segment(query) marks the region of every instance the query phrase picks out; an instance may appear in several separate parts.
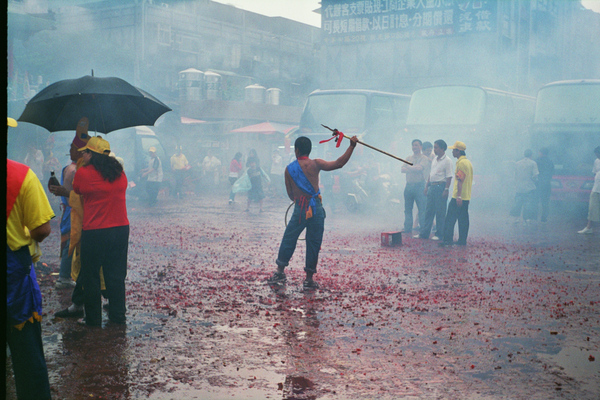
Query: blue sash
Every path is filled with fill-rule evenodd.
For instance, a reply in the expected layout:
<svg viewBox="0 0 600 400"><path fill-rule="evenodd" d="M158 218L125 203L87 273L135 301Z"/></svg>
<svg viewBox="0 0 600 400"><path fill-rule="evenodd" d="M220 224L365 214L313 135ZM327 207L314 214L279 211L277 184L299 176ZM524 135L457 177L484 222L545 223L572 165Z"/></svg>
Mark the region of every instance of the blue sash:
<svg viewBox="0 0 600 400"><path fill-rule="evenodd" d="M311 196L306 214L306 218L308 219L312 217L312 208L316 206L316 198L320 196L320 190L315 191L312 185L302 170L298 160L295 160L287 166L288 173L298 188L309 194Z"/></svg>
<svg viewBox="0 0 600 400"><path fill-rule="evenodd" d="M7 304L8 321L11 326L17 325L23 323L34 316L35 311L41 318L42 312L42 299L40 289L36 279L35 270L33 266L31 256L27 246L13 252L7 244Z"/></svg>
<svg viewBox="0 0 600 400"><path fill-rule="evenodd" d="M64 197L62 196L60 197L63 209L63 213L61 217L60 227L61 235L64 235L70 233L71 224L70 223L71 208L69 205L69 197ZM64 175L66 167L64 167L62 171L61 178L61 185L64 185Z"/></svg>

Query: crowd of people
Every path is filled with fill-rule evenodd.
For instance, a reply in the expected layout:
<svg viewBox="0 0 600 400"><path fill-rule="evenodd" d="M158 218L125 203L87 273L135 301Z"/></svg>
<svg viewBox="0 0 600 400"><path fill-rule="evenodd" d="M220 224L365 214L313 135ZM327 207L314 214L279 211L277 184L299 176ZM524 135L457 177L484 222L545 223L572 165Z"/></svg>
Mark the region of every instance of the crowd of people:
<svg viewBox="0 0 600 400"><path fill-rule="evenodd" d="M50 220L56 216L48 199L49 193L59 199L63 209L60 221L60 267L55 289L72 289L71 306L54 314L60 318L79 318L78 323L90 327L101 327L103 309L107 310L109 323L126 324L126 279L129 236L129 223L126 204L126 192L130 185L121 160L111 152L110 143L101 137L88 135L89 121L84 117L78 122L69 151L71 163L61 169L60 182L49 181L46 192L39 179L60 168L52 154L53 141L47 142L46 150L50 163L45 168L43 152L31 146L24 161L31 166L7 159L7 302L8 318L7 341L11 352L18 398L50 398L49 387L41 336L41 293L33 266L40 258L39 244L51 233ZM313 289L319 286L314 280L323 236L325 213L321 199L321 191L320 172L340 169L349 162L358 141L354 136L347 150L334 161L309 158L312 147L310 139L302 136L295 141L293 160L288 164L278 150L273 151L269 173L265 172L255 149L250 149L246 157L238 151L229 164L230 204L235 203L236 193L247 192L246 213L254 203L262 213L266 183L274 186L273 195L280 195L284 189L294 204L294 211L282 238L276 262L277 269L269 280L270 284L286 283L285 270L295 250L300 233L306 229L305 289ZM411 142L412 152L400 169L406 177L404 192L404 233L414 238L437 240L442 246L467 244L469 229L469 215L474 169L466 154L467 144L458 140L450 147L442 138L431 143L416 139ZM515 223L522 220L526 225L537 219L540 207L542 223L548 220L551 185L554 168L547 148L542 148L535 160L530 149L525 150L523 158L514 164L515 199L509 213ZM155 147L149 147L147 166L140 173L145 180L148 205L155 206L163 176L163 166ZM596 156L592 171L595 179L589 201L588 224L578 233L589 234L600 220L600 146L593 150ZM185 175L191 166L179 145L169 162L175 178L174 197L185 197ZM221 162L210 150L202 162L204 184L218 186L221 173ZM16 121L8 117L8 127L16 127ZM458 240L454 242L454 230L458 222ZM450 150L455 162L445 153ZM371 172L378 177L381 171ZM413 215L416 203L417 218Z"/></svg>
<svg viewBox="0 0 600 400"><path fill-rule="evenodd" d="M469 228L469 208L473 178L473 166L466 156L466 144L460 141L449 147L444 140L436 140L432 146L428 141L425 147L421 140L415 138L411 144L413 153L406 158L407 163L402 166L401 172L406 175L406 184L404 192L405 215L403 232L416 238L429 239L433 228L434 218L436 223L435 231L431 239L437 241L441 240L440 245L452 245L455 226L458 220L458 226L459 236L456 245L466 245ZM446 154L446 149L451 149L453 157L457 159L456 168ZM417 204L418 218L416 224L413 218L413 205ZM450 187L454 179L454 184L449 204ZM423 148L427 148L427 153L423 153Z"/></svg>
<svg viewBox="0 0 600 400"><path fill-rule="evenodd" d="M129 231L125 194L128 186L128 181L120 161L110 152L110 143L98 136L90 137L87 132L88 120L84 117L78 123L75 136L70 146L71 163L62 169L61 182L48 181L48 192L61 199L63 212L60 223L61 237L61 264L56 289L73 288L71 307L56 313L57 318L80 317L79 323L91 327L102 326L102 294L107 300L108 321L114 324L124 324L126 320L125 280L127 273L127 262ZM34 265L41 255L38 244L51 234L50 220L55 217L46 193L34 170L26 165L7 159L7 299L8 319L7 340L10 349L18 398L51 398L50 389L41 336L42 300ZM8 127L16 127L18 122L8 117L7 122Z"/></svg>

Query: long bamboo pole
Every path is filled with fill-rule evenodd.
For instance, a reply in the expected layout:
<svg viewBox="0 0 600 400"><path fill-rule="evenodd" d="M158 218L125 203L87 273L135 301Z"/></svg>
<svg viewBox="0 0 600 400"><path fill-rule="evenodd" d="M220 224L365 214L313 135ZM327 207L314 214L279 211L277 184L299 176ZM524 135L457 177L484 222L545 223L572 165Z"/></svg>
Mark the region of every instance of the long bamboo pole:
<svg viewBox="0 0 600 400"><path fill-rule="evenodd" d="M414 164L394 155L368 144L365 143L360 141L357 142L369 148L379 152L395 159L405 163L412 166ZM341 133L344 138L350 139L350 137L335 129L330 128L324 125L321 125L324 127L329 130L333 132L332 136L336 136L340 134Z"/></svg>

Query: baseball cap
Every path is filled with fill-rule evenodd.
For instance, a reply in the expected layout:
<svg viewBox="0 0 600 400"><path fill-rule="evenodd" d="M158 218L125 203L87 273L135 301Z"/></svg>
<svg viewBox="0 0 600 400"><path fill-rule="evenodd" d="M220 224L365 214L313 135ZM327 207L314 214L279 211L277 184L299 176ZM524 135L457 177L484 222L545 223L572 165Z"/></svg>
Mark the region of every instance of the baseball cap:
<svg viewBox="0 0 600 400"><path fill-rule="evenodd" d="M463 151L467 150L466 149L466 144L460 141L456 141L454 145L448 147L448 149L457 149Z"/></svg>
<svg viewBox="0 0 600 400"><path fill-rule="evenodd" d="M149 147L148 151L149 149L149 153L150 152L156 153L156 148L154 146L150 146L152 147Z"/></svg>
<svg viewBox="0 0 600 400"><path fill-rule="evenodd" d="M8 117L7 118L7 126L12 127L17 127L17 121L15 119Z"/></svg>
<svg viewBox="0 0 600 400"><path fill-rule="evenodd" d="M110 146L109 142L102 138L98 136L94 136L89 139L86 146L78 149L80 151L89 150L99 154L104 154L108 155L110 152Z"/></svg>

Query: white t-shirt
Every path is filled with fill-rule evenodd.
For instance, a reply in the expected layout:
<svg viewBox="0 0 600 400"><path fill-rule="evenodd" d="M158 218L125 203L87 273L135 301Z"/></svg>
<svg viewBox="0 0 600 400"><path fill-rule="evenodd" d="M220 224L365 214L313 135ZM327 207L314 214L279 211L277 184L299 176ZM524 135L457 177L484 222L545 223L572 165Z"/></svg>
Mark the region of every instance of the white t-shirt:
<svg viewBox="0 0 600 400"><path fill-rule="evenodd" d="M592 187L592 192L595 192L600 193L600 159L596 158L594 162L593 170L592 171L595 175L595 179L593 189Z"/></svg>
<svg viewBox="0 0 600 400"><path fill-rule="evenodd" d="M526 193L532 191L536 189L535 181L536 181L539 174L537 163L529 158L526 157L519 161L515 165L515 175L516 193Z"/></svg>
<svg viewBox="0 0 600 400"><path fill-rule="evenodd" d="M429 181L432 183L435 182L446 181L447 178L453 178L453 164L449 157L445 153L439 161L437 156L434 158L431 164L431 168L429 177Z"/></svg>
<svg viewBox="0 0 600 400"><path fill-rule="evenodd" d="M147 180L151 182L162 182L163 178L163 173L162 164L159 158L157 156L156 158L150 157L150 160L148 162L148 168L152 169L152 171L148 174L148 178Z"/></svg>

